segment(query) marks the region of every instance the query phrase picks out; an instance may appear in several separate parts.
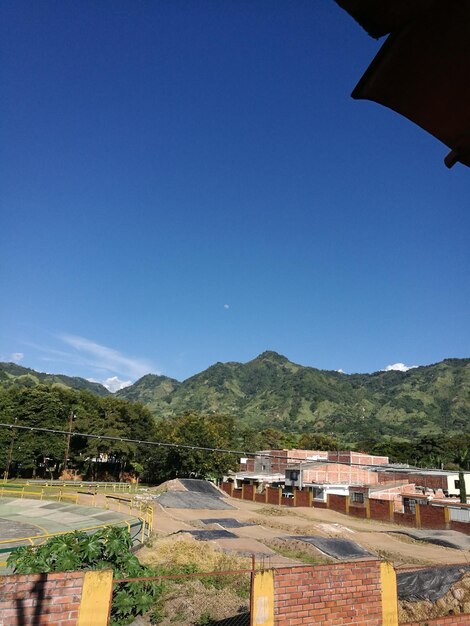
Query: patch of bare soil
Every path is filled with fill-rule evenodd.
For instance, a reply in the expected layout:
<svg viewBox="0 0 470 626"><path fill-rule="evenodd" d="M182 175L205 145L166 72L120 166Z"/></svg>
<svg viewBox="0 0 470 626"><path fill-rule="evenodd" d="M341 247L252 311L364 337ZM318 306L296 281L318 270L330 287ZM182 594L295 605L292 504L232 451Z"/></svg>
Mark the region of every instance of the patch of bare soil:
<svg viewBox="0 0 470 626"><path fill-rule="evenodd" d="M434 603L428 600L418 601L420 602L399 601L399 623L418 621L451 615L466 614L470 614L470 573L466 573L460 580L453 584L450 590L441 598Z"/></svg>

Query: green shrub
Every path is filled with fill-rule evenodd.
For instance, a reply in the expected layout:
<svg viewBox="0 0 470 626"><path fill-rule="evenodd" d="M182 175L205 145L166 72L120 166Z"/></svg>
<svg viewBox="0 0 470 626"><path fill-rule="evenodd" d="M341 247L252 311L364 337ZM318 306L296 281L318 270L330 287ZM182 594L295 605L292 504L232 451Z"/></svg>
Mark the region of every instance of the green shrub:
<svg viewBox="0 0 470 626"><path fill-rule="evenodd" d="M128 529L120 527L109 527L90 535L79 531L59 536L53 537L40 546L20 548L10 554L7 563L18 574L45 573L89 569L112 569L114 578L132 578L152 576L154 571L142 566L136 557L131 552L132 542ZM111 618L111 626L123 626L132 622L136 616L149 610L161 592L161 587L152 582L131 582L114 585Z"/></svg>

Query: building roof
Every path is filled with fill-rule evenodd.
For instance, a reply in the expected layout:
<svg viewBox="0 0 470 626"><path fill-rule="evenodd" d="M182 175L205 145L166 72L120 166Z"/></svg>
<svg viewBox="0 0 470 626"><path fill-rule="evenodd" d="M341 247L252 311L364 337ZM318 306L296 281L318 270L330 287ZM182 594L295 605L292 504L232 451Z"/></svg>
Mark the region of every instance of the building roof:
<svg viewBox="0 0 470 626"><path fill-rule="evenodd" d="M444 161L449 168L458 161L470 167L470 0L335 0L339 5L347 11L375 38L391 33L352 93L352 98L372 100L396 111L424 129L452 149Z"/></svg>

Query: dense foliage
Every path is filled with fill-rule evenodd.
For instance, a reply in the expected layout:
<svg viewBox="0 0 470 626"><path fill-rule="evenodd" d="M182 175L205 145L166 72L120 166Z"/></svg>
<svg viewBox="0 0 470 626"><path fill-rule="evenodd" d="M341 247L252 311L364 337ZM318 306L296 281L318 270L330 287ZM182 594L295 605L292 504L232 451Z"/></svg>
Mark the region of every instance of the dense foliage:
<svg viewBox="0 0 470 626"><path fill-rule="evenodd" d="M73 413L72 429L80 432L137 439L152 439L154 435L154 419L145 407L112 397L99 397L87 391L76 391L60 386L37 385L33 387L15 386L0 389L0 413L2 422L26 426L47 428L68 431L70 417ZM0 468L5 471L10 461L10 475L17 475L47 478L58 477L64 468L67 435L0 428ZM122 478L125 473L133 473L136 467L143 462L149 451L141 446L121 441L109 441L105 439L91 439L74 436L70 440L70 446L67 458L67 467L90 479L102 479L107 477Z"/></svg>
<svg viewBox="0 0 470 626"><path fill-rule="evenodd" d="M398 437L411 441L421 437L437 437L442 434L455 435L470 430L470 359L450 359L434 365L415 368L405 372L393 371L351 375L296 365L284 357L273 352L267 352L247 363L218 363L182 383L165 377L148 376L116 394L121 397L144 402L157 417L178 416L188 411L231 415L244 425L260 430L271 427L285 432L333 434L347 442L358 441L370 437L372 432L378 437Z"/></svg>
<svg viewBox="0 0 470 626"><path fill-rule="evenodd" d="M114 578L129 578L150 576L154 573L148 568L143 567L131 552L132 542L127 528L111 527L99 531L91 535L79 531L51 538L42 545L34 547L22 547L11 553L7 562L9 567L13 568L15 573L22 574L73 571L87 569L112 569ZM162 589L150 581L137 583L120 583L114 586L111 619L111 626L123 626L132 622L136 616L149 610Z"/></svg>

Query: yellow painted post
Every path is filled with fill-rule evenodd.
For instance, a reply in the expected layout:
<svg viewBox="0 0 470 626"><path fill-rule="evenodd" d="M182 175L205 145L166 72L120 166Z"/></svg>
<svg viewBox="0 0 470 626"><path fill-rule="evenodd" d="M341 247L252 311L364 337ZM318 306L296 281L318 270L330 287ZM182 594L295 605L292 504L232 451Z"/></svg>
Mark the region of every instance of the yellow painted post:
<svg viewBox="0 0 470 626"><path fill-rule="evenodd" d="M330 494L327 494L326 507L328 510L330 507Z"/></svg>
<svg viewBox="0 0 470 626"><path fill-rule="evenodd" d="M380 565L381 591L382 607L382 626L398 626L398 606L397 585L396 574L392 563L388 562L382 562Z"/></svg>
<svg viewBox="0 0 470 626"><path fill-rule="evenodd" d="M24 495L25 488L23 486L21 493L21 499L23 499Z"/></svg>
<svg viewBox="0 0 470 626"><path fill-rule="evenodd" d="M230 496L233 497L233 494L235 486L234 482L231 482L230 485Z"/></svg>
<svg viewBox="0 0 470 626"><path fill-rule="evenodd" d="M348 516L349 515L350 507L350 495L346 496L345 507L345 512Z"/></svg>
<svg viewBox="0 0 470 626"><path fill-rule="evenodd" d="M421 504L417 503L415 505L415 523L417 528L421 528L421 516L420 505Z"/></svg>
<svg viewBox="0 0 470 626"><path fill-rule="evenodd" d="M311 508L313 505L313 493L310 489L309 491L309 507Z"/></svg>
<svg viewBox="0 0 470 626"><path fill-rule="evenodd" d="M394 502L395 501L391 500L389 502L389 514L390 522L394 522Z"/></svg>
<svg viewBox="0 0 470 626"><path fill-rule="evenodd" d="M242 491L241 498L244 499L245 499L245 483L242 483Z"/></svg>
<svg viewBox="0 0 470 626"><path fill-rule="evenodd" d="M294 487L293 498L293 502L295 508L297 505L297 497L298 489Z"/></svg>
<svg viewBox="0 0 470 626"><path fill-rule="evenodd" d="M278 489L278 505L281 505L282 499L282 489L280 486Z"/></svg>
<svg viewBox="0 0 470 626"><path fill-rule="evenodd" d="M366 503L366 518L369 519L370 519L371 515L370 510L370 500L368 496L366 499L365 505Z"/></svg>
<svg viewBox="0 0 470 626"><path fill-rule="evenodd" d="M107 626L111 607L113 574L112 570L102 570L100 571L88 571L85 573L78 619L77 626Z"/></svg>
<svg viewBox="0 0 470 626"><path fill-rule="evenodd" d="M145 540L145 520L146 519L142 518L142 526L141 543L143 544Z"/></svg>
<svg viewBox="0 0 470 626"><path fill-rule="evenodd" d="M272 569L265 571L259 571L252 574L251 616L251 623L257 626L274 626L274 573Z"/></svg>
<svg viewBox="0 0 470 626"><path fill-rule="evenodd" d="M444 507L444 516L446 530L450 528L450 520L451 522L450 514L450 510L448 506Z"/></svg>
<svg viewBox="0 0 470 626"><path fill-rule="evenodd" d="M42 487L40 494L40 499L42 502L44 494L44 490Z"/></svg>
<svg viewBox="0 0 470 626"><path fill-rule="evenodd" d="M59 498L58 496L59 503L62 499L62 491L63 490L59 489Z"/></svg>

